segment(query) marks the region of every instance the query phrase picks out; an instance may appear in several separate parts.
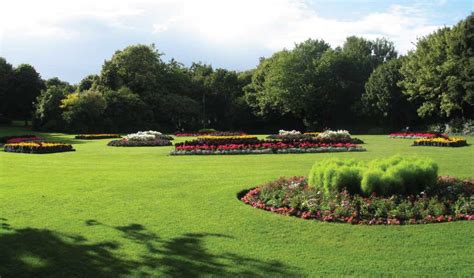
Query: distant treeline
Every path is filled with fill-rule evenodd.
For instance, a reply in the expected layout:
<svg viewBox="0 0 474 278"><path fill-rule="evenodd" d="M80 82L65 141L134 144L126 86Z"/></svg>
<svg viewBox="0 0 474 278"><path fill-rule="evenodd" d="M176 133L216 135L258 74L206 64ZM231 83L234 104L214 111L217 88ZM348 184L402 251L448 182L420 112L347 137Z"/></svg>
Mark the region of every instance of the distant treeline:
<svg viewBox="0 0 474 278"><path fill-rule="evenodd" d="M34 127L39 130L75 132L125 132L146 129L156 129L164 131L189 131L207 127L222 130L240 130L252 132L269 132L282 128L312 130L328 128L342 128L363 132L376 128L384 131L442 123L463 123L472 121L474 113L474 14L452 27L444 27L425 37L419 39L414 50L403 56L398 55L392 42L384 38L369 40L359 37L348 37L341 47L332 48L325 41L310 39L298 44L291 50L282 50L267 58L261 58L256 69L240 72L223 69L200 63L193 63L189 68L174 60L168 62L162 61L162 55L154 45L133 45L118 51L103 64L100 74L87 76L77 84L73 85L55 78L44 80L31 65L24 64L14 67L0 57L0 120L5 122L9 119L33 120Z"/></svg>

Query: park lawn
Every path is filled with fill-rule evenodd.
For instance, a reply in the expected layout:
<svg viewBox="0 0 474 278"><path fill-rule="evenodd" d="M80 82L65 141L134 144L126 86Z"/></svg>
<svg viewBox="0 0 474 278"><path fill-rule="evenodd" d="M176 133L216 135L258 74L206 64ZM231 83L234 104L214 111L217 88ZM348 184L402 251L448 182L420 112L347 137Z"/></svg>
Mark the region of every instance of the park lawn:
<svg viewBox="0 0 474 278"><path fill-rule="evenodd" d="M439 163L440 174L474 178L474 147L451 148L433 147L411 147L412 139L390 139L385 136L358 136L366 142L367 152L347 153L215 156L168 156L173 147L155 147L123 148L105 146L109 139L88 141L74 140L72 135L54 134L42 134L46 137L75 144L76 152L37 155L0 152L0 274L1 278L32 276L64 277L169 276L179 277L214 276L379 276L383 274L398 276L474 276L474 222L463 221L450 223L400 226L361 226L345 224L324 223L283 216L256 209L242 203L236 198L237 192L283 176L307 175L315 160L331 157L356 158L365 160L389 156L394 154L427 156ZM0 136L32 132L18 128L0 127ZM474 143L474 137L467 137L469 143Z"/></svg>

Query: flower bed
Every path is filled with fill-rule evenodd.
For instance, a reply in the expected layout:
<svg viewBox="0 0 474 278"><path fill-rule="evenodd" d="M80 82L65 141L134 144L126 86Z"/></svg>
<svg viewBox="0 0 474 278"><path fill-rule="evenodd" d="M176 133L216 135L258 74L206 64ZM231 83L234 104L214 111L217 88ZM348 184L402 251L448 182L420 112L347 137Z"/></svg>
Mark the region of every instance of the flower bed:
<svg viewBox="0 0 474 278"><path fill-rule="evenodd" d="M474 180L461 180L449 177L441 177L430 187L418 195L405 196L395 195L388 197L380 197L375 194L365 197L357 194L353 195L345 191L325 194L316 188L308 185L306 177L294 177L290 178L281 178L275 181L267 183L239 195L239 199L245 203L257 208L285 215L328 222L342 222L354 224L366 224L370 225L383 224L391 225L448 222L459 220L474 220Z"/></svg>
<svg viewBox="0 0 474 278"><path fill-rule="evenodd" d="M38 136L34 135L25 134L23 135L13 135L0 137L0 144L8 143L7 142L8 140L16 138L33 138Z"/></svg>
<svg viewBox="0 0 474 278"><path fill-rule="evenodd" d="M340 142L332 140L328 138L319 139L309 135L303 135L293 131L289 132L281 132L287 135L279 135L284 139L274 140L261 140L254 136L249 135L235 136L201 136L194 140L175 144L175 150L170 153L173 155L214 155L237 154L269 154L292 153L308 153L331 152L365 151L366 150L349 141L347 142Z"/></svg>
<svg viewBox="0 0 474 278"><path fill-rule="evenodd" d="M242 136L247 134L243 132L239 132L219 131L199 131L197 132L181 132L175 133L175 136L180 137L189 137L208 136Z"/></svg>
<svg viewBox="0 0 474 278"><path fill-rule="evenodd" d="M43 141L43 138L34 136L35 137L17 137L9 139L5 142L8 144L18 143L25 142L34 142Z"/></svg>
<svg viewBox="0 0 474 278"><path fill-rule="evenodd" d="M5 152L28 153L37 154L52 153L61 152L74 151L72 145L60 143L40 142L23 142L21 143L17 143L7 144L3 147Z"/></svg>
<svg viewBox="0 0 474 278"><path fill-rule="evenodd" d="M159 132L155 131L139 131L139 132L131 134L126 135L123 139L119 140L114 140L109 142L107 146L135 147L156 146L168 146L172 145L171 140L173 140L173 137L165 135Z"/></svg>
<svg viewBox="0 0 474 278"><path fill-rule="evenodd" d="M289 131L280 130L280 133L276 135L269 135L266 139L279 140L284 142L303 141L311 142L315 143L319 142L320 143L344 143L363 144L364 142L357 138L352 138L348 131L344 130L340 130L336 131L328 130L320 133L316 132L312 132L303 134L297 131Z"/></svg>
<svg viewBox="0 0 474 278"><path fill-rule="evenodd" d="M136 133L126 135L124 139L130 141L151 141L156 139L165 140L173 140L175 139L171 136L165 135L160 132L151 130L149 131L140 131Z"/></svg>
<svg viewBox="0 0 474 278"><path fill-rule="evenodd" d="M211 145L205 144L188 145L184 144L181 145L177 144L175 150L170 154L175 155L214 155L237 154L273 154L296 153L309 153L332 152L347 152L364 151L366 150L354 144L346 143L329 144L300 142L290 143L262 141L256 144L224 144L220 145L212 144Z"/></svg>
<svg viewBox="0 0 474 278"><path fill-rule="evenodd" d="M393 133L389 134L390 139L391 138L408 139L412 139L431 138L435 138L442 137L447 138L447 135L445 134L429 132L396 132L398 133Z"/></svg>
<svg viewBox="0 0 474 278"><path fill-rule="evenodd" d="M295 134L283 135L277 134L275 135L271 135L267 136L267 139L278 140L310 140L315 138L315 136L307 134Z"/></svg>
<svg viewBox="0 0 474 278"><path fill-rule="evenodd" d="M118 134L83 134L79 135L77 135L76 134L75 139L87 140L104 139L118 138L120 138L122 137Z"/></svg>
<svg viewBox="0 0 474 278"><path fill-rule="evenodd" d="M164 146L170 146L173 144L168 140L161 139L147 140L141 140L137 141L133 140L127 140L123 139L121 140L115 140L111 141L107 144L108 146L125 147L143 147Z"/></svg>
<svg viewBox="0 0 474 278"><path fill-rule="evenodd" d="M466 146L468 145L466 139L462 138L459 138L453 137L451 138L434 138L418 139L414 141L413 146L431 146L450 147L459 147Z"/></svg>

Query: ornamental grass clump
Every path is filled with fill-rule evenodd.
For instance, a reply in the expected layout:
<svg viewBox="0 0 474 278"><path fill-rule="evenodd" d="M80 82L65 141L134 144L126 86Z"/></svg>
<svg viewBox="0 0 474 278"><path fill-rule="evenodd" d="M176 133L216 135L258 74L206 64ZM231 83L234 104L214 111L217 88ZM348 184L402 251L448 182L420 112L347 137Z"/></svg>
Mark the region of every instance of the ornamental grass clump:
<svg viewBox="0 0 474 278"><path fill-rule="evenodd" d="M411 157L407 158L398 156L394 156L384 159L379 159L368 162L357 161L353 160L332 159L320 161L314 164L309 175L309 185L319 189L327 194L331 192L346 190L352 194L359 194L367 196L374 194L384 196L388 196L396 194L407 195L420 193L432 184L436 183L438 170L438 165L431 160Z"/></svg>

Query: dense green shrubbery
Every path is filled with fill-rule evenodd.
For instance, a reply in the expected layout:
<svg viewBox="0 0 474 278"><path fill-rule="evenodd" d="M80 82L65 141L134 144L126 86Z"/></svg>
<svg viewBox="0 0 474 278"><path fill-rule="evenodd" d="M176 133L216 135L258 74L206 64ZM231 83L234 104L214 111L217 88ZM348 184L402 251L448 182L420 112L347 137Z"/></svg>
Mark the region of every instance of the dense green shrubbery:
<svg viewBox="0 0 474 278"><path fill-rule="evenodd" d="M375 160L367 162L353 160L331 159L325 160L315 163L309 175L309 184L327 193L334 191L342 191L345 187L351 194L358 194L369 195L373 193L380 195L388 196L394 194L417 194L436 182L438 167L433 161L427 159L413 158L405 158L398 156L394 156L389 158Z"/></svg>

